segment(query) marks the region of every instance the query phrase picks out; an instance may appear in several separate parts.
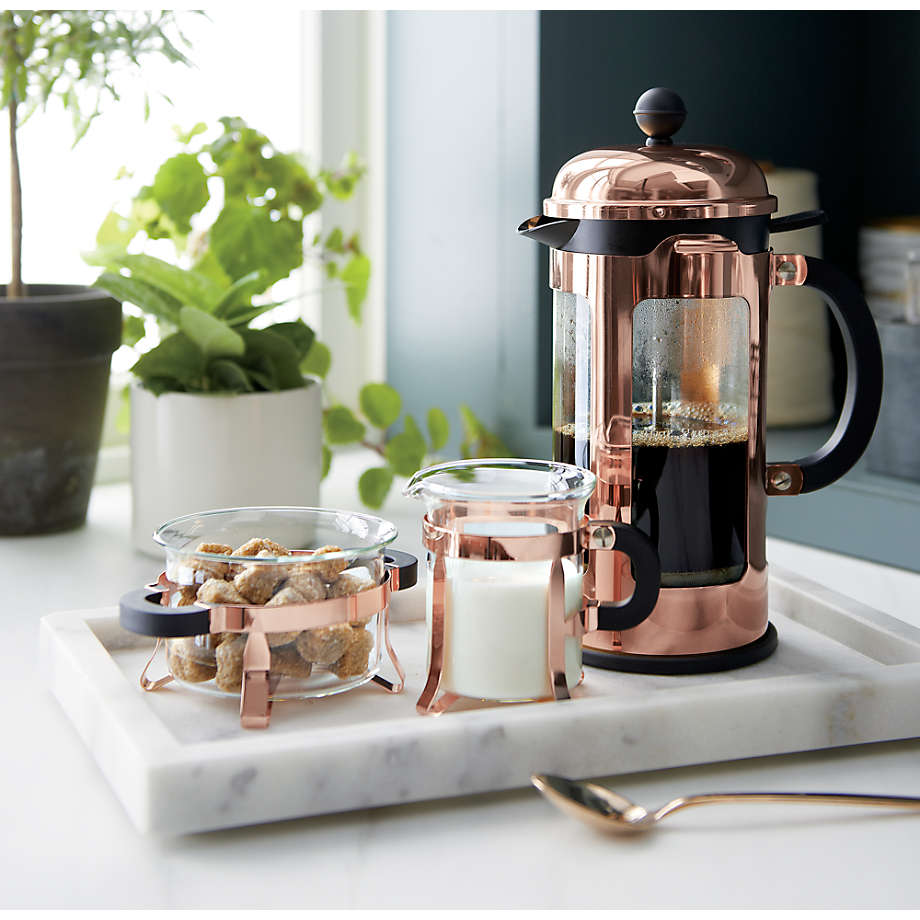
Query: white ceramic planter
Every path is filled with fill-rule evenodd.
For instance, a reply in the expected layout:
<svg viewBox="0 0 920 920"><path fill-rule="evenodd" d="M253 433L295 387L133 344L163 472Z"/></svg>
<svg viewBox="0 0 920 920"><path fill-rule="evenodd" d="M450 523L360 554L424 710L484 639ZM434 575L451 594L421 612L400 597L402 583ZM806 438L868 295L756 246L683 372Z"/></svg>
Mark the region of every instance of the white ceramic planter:
<svg viewBox="0 0 920 920"><path fill-rule="evenodd" d="M137 384L132 386L131 407L132 538L136 549L151 555L162 555L151 537L156 526L184 514L220 508L261 505L317 506L321 474L322 394L318 382L305 387L277 392L224 395L167 393L158 397Z"/></svg>

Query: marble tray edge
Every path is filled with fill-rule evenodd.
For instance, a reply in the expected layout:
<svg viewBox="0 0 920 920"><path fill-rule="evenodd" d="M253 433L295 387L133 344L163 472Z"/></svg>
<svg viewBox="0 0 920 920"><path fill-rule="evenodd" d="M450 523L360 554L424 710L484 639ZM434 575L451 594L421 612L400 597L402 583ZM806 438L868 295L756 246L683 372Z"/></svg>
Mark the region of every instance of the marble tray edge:
<svg viewBox="0 0 920 920"><path fill-rule="evenodd" d="M406 756L400 743L419 734L417 719L396 719L358 739L348 738L353 753L360 753L367 776L360 802L346 788L328 789L320 802L306 793L302 801L273 803L260 792L224 815L217 800L210 816L183 817L181 805L191 769L199 768L204 745L180 745L135 693L124 693L127 681L90 625L116 617L113 608L53 613L42 620L43 671L51 689L94 756L135 825L143 832L175 834L524 786L531 769L585 775L604 775L908 737L920 736L920 714L913 702L920 687L920 654L909 659L882 670L869 688L864 675L841 672L776 676L742 682L730 701L723 701L728 735L714 740L705 756L681 754L688 728L668 710L687 708L687 696L704 700L708 687L684 687L684 701L671 706L664 694L651 717L648 705L616 701L616 747L584 745L596 732L597 717L612 714L610 697L583 699L563 714L561 707L521 706L502 710L502 719L491 709L452 714L449 718L428 721L427 772L408 785L397 780L374 784L390 760ZM773 573L779 596L799 594L813 600L826 618L855 616L869 628L920 648L920 630L804 578L776 569ZM341 761L342 745L322 744L306 758L301 738L293 734L279 738L272 757L300 772L306 788L319 788ZM257 738L208 744L208 769L215 786L237 786L252 772L251 762L259 747ZM757 735L745 715L748 700L756 697L764 680L776 684L771 700L777 720L789 720L789 730L768 739ZM546 732L562 729L571 740L555 755L541 755L541 762L511 769L509 756L499 753L512 742L533 747ZM791 718L802 694L809 694L826 713L826 734L822 739L793 728ZM453 769L472 748L492 747L491 763L510 765L479 775ZM650 718L658 721L658 733L669 737L653 757L634 755ZM385 734L388 741L367 753L367 746ZM570 756L571 749L585 747L588 756Z"/></svg>

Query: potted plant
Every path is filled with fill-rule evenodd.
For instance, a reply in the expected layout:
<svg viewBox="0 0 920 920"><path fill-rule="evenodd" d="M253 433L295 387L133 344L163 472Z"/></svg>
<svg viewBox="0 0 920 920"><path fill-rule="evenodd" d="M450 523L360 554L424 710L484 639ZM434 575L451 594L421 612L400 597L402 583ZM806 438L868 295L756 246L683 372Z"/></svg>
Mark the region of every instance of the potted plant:
<svg viewBox="0 0 920 920"><path fill-rule="evenodd" d="M299 157L277 150L267 137L237 118L223 118L213 131L202 123L178 139L182 150L161 165L150 184L138 191L127 213L111 212L100 229L97 250L85 257L104 269L95 285L126 303L126 331L143 349L132 370L136 380L131 389L131 442L134 545L151 552L150 535L157 524L191 510L244 505L316 505L323 464L323 413L320 377L327 371L331 355L302 320L269 323L269 313L280 305L270 299L272 286L303 264L305 247L325 264L327 275L343 283L348 309L358 318L367 290L370 264L355 234L347 238L339 227L305 242L304 223L328 195L348 199L363 174L363 166L351 155L340 170L310 170ZM169 261L140 251L164 240L172 244ZM151 347L143 347L154 324L158 341Z"/></svg>
<svg viewBox="0 0 920 920"><path fill-rule="evenodd" d="M24 284L21 273L23 204L18 143L20 123L32 110L57 98L73 115L77 142L86 132L105 100L118 98L115 81L117 71L136 69L145 57L158 54L171 61L186 63L172 12L91 10L58 11L0 10L0 106L8 112L10 141L12 258L10 283L0 289L0 534L46 533L78 526L84 521L94 474L108 386L110 356L121 341L121 306L101 290L74 285Z"/></svg>

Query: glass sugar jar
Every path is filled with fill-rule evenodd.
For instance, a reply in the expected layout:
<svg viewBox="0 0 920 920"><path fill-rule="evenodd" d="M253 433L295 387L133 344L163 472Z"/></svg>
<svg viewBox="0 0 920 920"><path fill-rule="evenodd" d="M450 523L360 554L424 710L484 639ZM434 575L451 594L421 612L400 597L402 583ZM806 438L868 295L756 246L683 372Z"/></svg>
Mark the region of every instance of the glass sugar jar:
<svg viewBox="0 0 920 920"><path fill-rule="evenodd" d="M155 681L141 675L143 689L156 690L172 679L189 689L240 698L243 728L267 727L272 701L321 697L348 690L373 680L395 693L403 688L403 673L389 639L389 593L415 584L416 564L414 557L387 548L397 535L396 526L380 518L354 512L292 507L223 509L187 515L160 526L153 538L164 550L166 566L156 583L121 598L120 623L131 631L158 637L157 650L165 644L168 676ZM388 653L398 679L390 681L380 675L383 649Z"/></svg>
<svg viewBox="0 0 920 920"><path fill-rule="evenodd" d="M448 463L422 470L407 484L406 493L424 501L423 541L429 551L427 578L428 680L418 704L420 712L441 712L460 697L505 701L563 698L582 680L582 533L585 503L596 485L592 472L568 464L533 460L497 459Z"/></svg>

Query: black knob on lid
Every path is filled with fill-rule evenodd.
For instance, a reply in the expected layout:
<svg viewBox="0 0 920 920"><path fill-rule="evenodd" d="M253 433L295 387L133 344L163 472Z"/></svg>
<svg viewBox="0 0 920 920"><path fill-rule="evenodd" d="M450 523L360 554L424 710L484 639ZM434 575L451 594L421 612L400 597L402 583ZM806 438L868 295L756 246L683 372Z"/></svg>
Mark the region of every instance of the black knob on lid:
<svg viewBox="0 0 920 920"><path fill-rule="evenodd" d="M672 90L660 87L648 90L639 97L633 112L639 127L648 136L646 146L665 145L672 144L671 136L679 130L686 117L686 109L680 96Z"/></svg>

